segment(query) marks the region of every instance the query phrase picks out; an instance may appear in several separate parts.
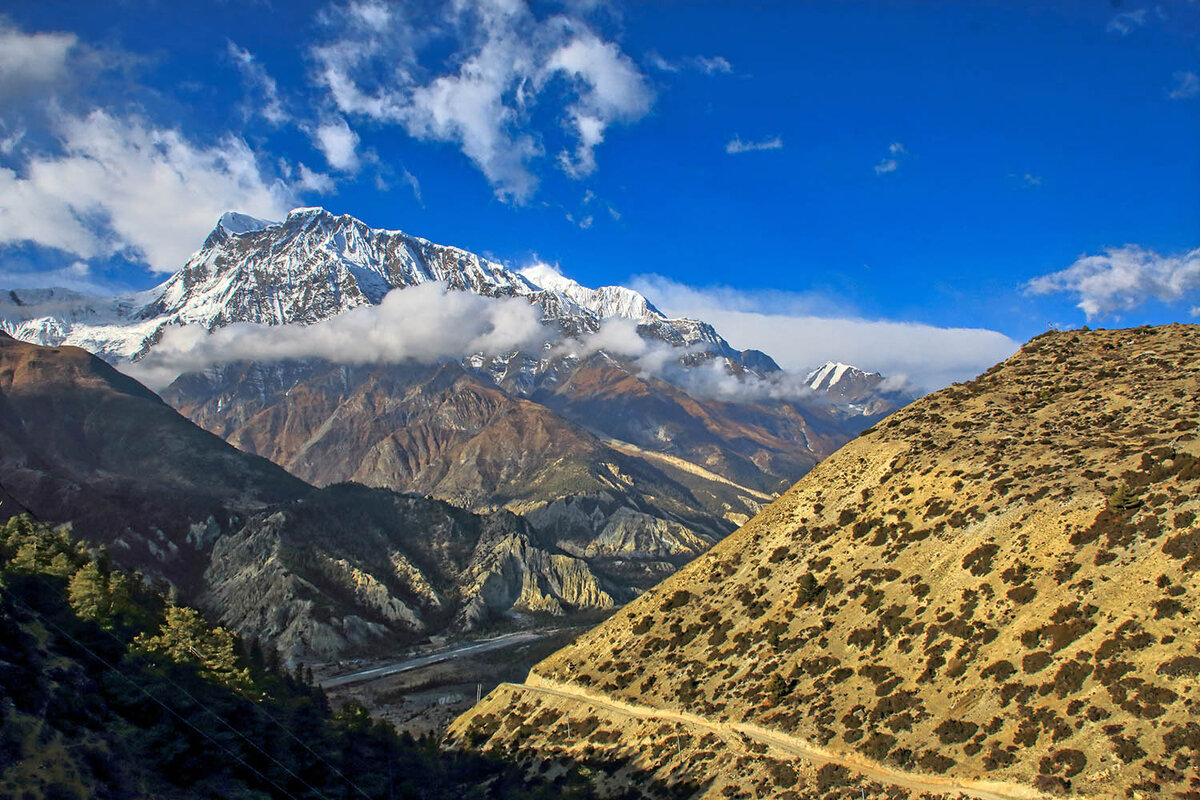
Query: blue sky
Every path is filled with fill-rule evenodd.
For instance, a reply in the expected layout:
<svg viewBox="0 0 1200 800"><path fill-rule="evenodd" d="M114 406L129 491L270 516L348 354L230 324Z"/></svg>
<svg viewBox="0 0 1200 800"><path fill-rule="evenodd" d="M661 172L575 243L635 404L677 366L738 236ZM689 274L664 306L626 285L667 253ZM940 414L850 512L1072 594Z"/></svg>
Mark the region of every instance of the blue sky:
<svg viewBox="0 0 1200 800"><path fill-rule="evenodd" d="M1193 2L930 3L572 2L526 4L520 0L390 4L362 1L302 3L4 3L0 42L0 285L58 284L99 291L149 287L180 266L226 206L267 217L311 204L493 256L516 267L547 261L586 285L622 283L644 289L664 310L710 318L734 345L761 347L792 367L835 357L894 372L928 372L926 383L966 376L1050 325L1116 326L1196 320L1200 314L1200 4Z"/></svg>

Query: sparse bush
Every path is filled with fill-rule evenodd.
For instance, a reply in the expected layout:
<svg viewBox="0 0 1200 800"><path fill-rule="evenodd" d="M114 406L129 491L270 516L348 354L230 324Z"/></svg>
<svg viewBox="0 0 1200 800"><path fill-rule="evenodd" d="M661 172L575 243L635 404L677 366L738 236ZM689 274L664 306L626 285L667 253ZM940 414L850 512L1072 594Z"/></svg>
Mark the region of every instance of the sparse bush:
<svg viewBox="0 0 1200 800"><path fill-rule="evenodd" d="M962 568L967 570L976 577L981 577L991 572L993 558L999 550L998 544L986 544L978 547L965 556L962 562Z"/></svg>
<svg viewBox="0 0 1200 800"><path fill-rule="evenodd" d="M978 729L978 724L959 720L948 720L943 721L934 731L943 745L957 744L969 741Z"/></svg>
<svg viewBox="0 0 1200 800"><path fill-rule="evenodd" d="M678 590L670 596L661 608L662 611L667 612L680 608L688 604L692 598L691 592L684 590Z"/></svg>
<svg viewBox="0 0 1200 800"><path fill-rule="evenodd" d="M1107 504L1108 508L1114 511L1123 512L1131 511L1139 507L1143 503L1138 495L1137 491L1126 484L1122 484L1115 489L1108 499Z"/></svg>

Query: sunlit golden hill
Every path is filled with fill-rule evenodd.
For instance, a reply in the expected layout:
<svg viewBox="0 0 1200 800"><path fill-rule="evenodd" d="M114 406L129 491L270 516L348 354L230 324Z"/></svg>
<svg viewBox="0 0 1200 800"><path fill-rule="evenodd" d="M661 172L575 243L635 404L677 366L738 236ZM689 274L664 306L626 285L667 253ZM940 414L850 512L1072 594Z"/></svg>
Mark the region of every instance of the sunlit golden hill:
<svg viewBox="0 0 1200 800"><path fill-rule="evenodd" d="M1102 798L1200 798L1200 528L1196 524L1200 501L1200 326L1172 327L1046 333L977 380L937 392L891 416L826 460L771 506L691 565L534 669L524 686L502 686L454 726L451 734L476 745L516 750L528 756L584 758L615 784L636 768L676 781L683 794L710 797L900 797L925 794L1004 799L1057 795Z"/></svg>

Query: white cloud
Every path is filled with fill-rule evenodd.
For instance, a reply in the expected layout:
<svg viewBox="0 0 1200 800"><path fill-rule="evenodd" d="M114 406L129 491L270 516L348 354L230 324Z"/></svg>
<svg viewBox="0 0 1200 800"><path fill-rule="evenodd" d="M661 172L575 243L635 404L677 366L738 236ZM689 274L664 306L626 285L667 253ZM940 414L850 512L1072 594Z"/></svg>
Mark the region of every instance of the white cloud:
<svg viewBox="0 0 1200 800"><path fill-rule="evenodd" d="M875 173L879 175L894 172L899 168L899 157L903 155L907 152L903 145L899 141L889 144L888 151L891 157L886 157L882 159L875 165L874 169Z"/></svg>
<svg viewBox="0 0 1200 800"><path fill-rule="evenodd" d="M288 122L291 118L284 108L278 90L277 83L267 72L264 66L247 50L230 41L227 44L228 53L241 74L246 89L251 96L247 108L248 113L257 113L273 125L279 126Z"/></svg>
<svg viewBox="0 0 1200 800"><path fill-rule="evenodd" d="M353 173L359 169L360 162L357 150L360 139L343 118L337 117L319 125L312 133L314 143L321 151L330 167L340 171Z"/></svg>
<svg viewBox="0 0 1200 800"><path fill-rule="evenodd" d="M1137 10L1119 13L1112 17L1106 27L1108 32L1126 36L1133 32L1136 28L1146 25L1147 9L1143 8Z"/></svg>
<svg viewBox="0 0 1200 800"><path fill-rule="evenodd" d="M298 166L299 177L297 183L297 188L321 194L325 194L333 191L335 187L335 181L327 174L314 171L301 162Z"/></svg>
<svg viewBox="0 0 1200 800"><path fill-rule="evenodd" d="M26 34L0 19L0 97L7 98L43 89L61 82L69 76L68 57L78 43L77 36L69 33L42 33Z"/></svg>
<svg viewBox="0 0 1200 800"><path fill-rule="evenodd" d="M928 324L867 319L830 313L829 304L816 296L781 292L748 292L727 287L696 289L660 276L636 276L631 285L669 315L700 318L712 324L734 347L760 349L774 358L781 367L797 375L830 359L894 377L905 376L915 385L928 390L973 377L1014 352L1020 344L1001 333L985 329L936 327Z"/></svg>
<svg viewBox="0 0 1200 800"><path fill-rule="evenodd" d="M21 172L0 168L0 245L23 242L56 248L86 259L126 250L156 271L178 270L225 210L237 210L262 218L282 218L296 203L294 188L265 176L246 142L230 135L210 146L196 145L176 130L158 128L137 117L121 119L99 110L83 117L64 115L57 122L61 154L31 156Z"/></svg>
<svg viewBox="0 0 1200 800"><path fill-rule="evenodd" d="M564 340L551 351L552 356L571 355L582 358L602 350L615 356L635 358L646 354L650 348L650 344L638 334L636 321L619 318L612 318L603 321L597 331L581 338ZM560 274L556 267L546 264L537 266Z"/></svg>
<svg viewBox="0 0 1200 800"><path fill-rule="evenodd" d="M1188 99L1200 95L1200 75L1189 71L1178 71L1173 74L1174 83L1168 93L1169 99Z"/></svg>
<svg viewBox="0 0 1200 800"><path fill-rule="evenodd" d="M407 169L403 169L402 174L402 178L412 191L414 198L419 205L424 205L422 196L420 183L417 177Z"/></svg>
<svg viewBox="0 0 1200 800"><path fill-rule="evenodd" d="M355 1L322 15L332 39L311 49L317 83L325 89L341 113L402 126L409 135L422 140L454 143L483 173L499 198L524 203L534 192L538 182L531 165L544 154L543 131L537 130L529 112L535 104L560 108L559 120L575 143L559 152L559 165L573 178L590 174L595 168L595 150L613 124L633 122L648 112L654 98L644 77L616 44L602 40L582 17L568 12L539 19L523 0L462 0L446 6L442 16L405 11L405 7ZM433 41L453 43L451 55L440 52L436 65L421 61L424 48Z"/></svg>
<svg viewBox="0 0 1200 800"><path fill-rule="evenodd" d="M1132 309L1152 299L1167 303L1181 301L1187 294L1200 290L1200 248L1178 255L1164 256L1136 245L1126 245L1121 247L1107 248L1102 255L1081 256L1067 268L1033 279L1026 284L1026 290L1032 294L1042 295L1062 292L1076 295L1079 300L1077 305L1090 319L1119 311Z"/></svg>
<svg viewBox="0 0 1200 800"><path fill-rule="evenodd" d="M693 56L682 58L676 61L670 61L657 52L650 52L649 61L652 66L663 72L676 73L686 70L701 72L707 75L728 74L733 72L732 64L722 56L707 57L703 56Z"/></svg>
<svg viewBox="0 0 1200 800"><path fill-rule="evenodd" d="M692 60L700 70L707 74L727 74L733 71L732 65L728 60L721 56L717 56L709 58L698 56Z"/></svg>
<svg viewBox="0 0 1200 800"><path fill-rule="evenodd" d="M615 121L634 121L649 111L653 96L633 62L614 44L604 42L590 32L577 37L554 52L547 63L548 73L560 72L571 77L576 85L578 100L570 105L567 111L576 133L577 143L573 156L565 151L558 156L566 173L574 177L583 177L596 171L594 149L603 142L605 129Z"/></svg>
<svg viewBox="0 0 1200 800"><path fill-rule="evenodd" d="M121 367L124 371L152 388L163 388L181 373L206 369L217 364L246 360L268 361L315 358L341 363L397 363L411 360L427 363L446 358L460 358L474 353L501 354L517 350L539 350L556 336L555 329L542 325L540 309L520 298L485 298L467 291L447 291L441 284L429 283L390 292L378 306L364 306L312 325L265 325L237 322L209 333L199 326L168 327L160 343L142 360Z"/></svg>
<svg viewBox="0 0 1200 800"><path fill-rule="evenodd" d="M11 155L19 144L24 139L26 132L24 128L17 128L16 130L0 139L0 154L7 156ZM4 129L3 123L0 121L0 129Z"/></svg>
<svg viewBox="0 0 1200 800"><path fill-rule="evenodd" d="M736 154L759 151L778 150L783 148L783 143L781 137L777 136L756 141L744 141L737 134L725 145L725 152L728 154Z"/></svg>

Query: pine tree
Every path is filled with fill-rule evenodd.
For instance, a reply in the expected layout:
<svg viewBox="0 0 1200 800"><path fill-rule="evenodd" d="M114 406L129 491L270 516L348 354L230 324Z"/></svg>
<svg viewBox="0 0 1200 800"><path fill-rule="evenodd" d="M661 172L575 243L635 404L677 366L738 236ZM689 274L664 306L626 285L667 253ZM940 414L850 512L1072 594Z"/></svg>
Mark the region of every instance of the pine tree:
<svg viewBox="0 0 1200 800"><path fill-rule="evenodd" d="M111 599L106 577L96 562L89 562L77 570L68 583L68 594L71 607L80 618L104 623L111 617Z"/></svg>
<svg viewBox="0 0 1200 800"><path fill-rule="evenodd" d="M239 667L235 635L223 628L210 629L197 611L187 607L171 605L166 609L164 620L155 636L138 635L134 645L143 652L160 654L178 663L198 664L208 676L227 687L241 689L250 685L249 670Z"/></svg>

